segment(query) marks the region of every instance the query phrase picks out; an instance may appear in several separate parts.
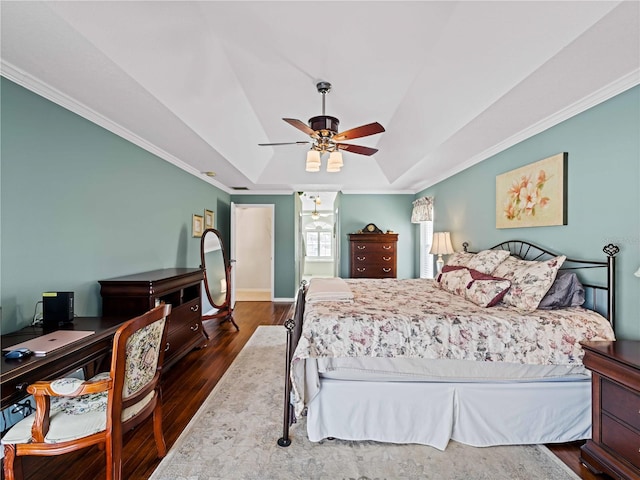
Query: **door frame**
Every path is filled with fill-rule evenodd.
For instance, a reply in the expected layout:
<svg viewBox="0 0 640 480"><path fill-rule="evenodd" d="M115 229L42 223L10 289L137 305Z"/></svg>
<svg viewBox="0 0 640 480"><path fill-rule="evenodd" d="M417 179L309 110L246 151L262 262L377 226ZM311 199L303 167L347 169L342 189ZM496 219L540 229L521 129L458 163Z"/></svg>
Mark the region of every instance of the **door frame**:
<svg viewBox="0 0 640 480"><path fill-rule="evenodd" d="M232 264L231 275L231 304L234 308L236 300L236 287L235 264L238 260L237 256L236 233L238 227L237 210L255 208L266 209L270 211L271 215L270 229L271 233L271 243L269 247L270 262L270 278L269 282L270 296L270 301L274 302L275 260L275 204L238 204L231 201L230 236L230 263Z"/></svg>

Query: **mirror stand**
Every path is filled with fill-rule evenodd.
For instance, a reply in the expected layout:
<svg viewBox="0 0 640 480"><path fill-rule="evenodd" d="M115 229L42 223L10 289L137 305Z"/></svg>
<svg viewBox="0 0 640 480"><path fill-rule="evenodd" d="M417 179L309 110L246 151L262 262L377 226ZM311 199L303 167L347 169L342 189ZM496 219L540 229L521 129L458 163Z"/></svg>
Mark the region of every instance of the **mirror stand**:
<svg viewBox="0 0 640 480"><path fill-rule="evenodd" d="M221 324L228 321L239 331L239 327L233 318L233 309L231 305L231 265L226 256L223 246L222 238L219 232L214 229L208 229L203 232L201 239L201 267L204 272L204 287L208 299L211 304L217 311L209 315L202 315L202 320L221 319Z"/></svg>

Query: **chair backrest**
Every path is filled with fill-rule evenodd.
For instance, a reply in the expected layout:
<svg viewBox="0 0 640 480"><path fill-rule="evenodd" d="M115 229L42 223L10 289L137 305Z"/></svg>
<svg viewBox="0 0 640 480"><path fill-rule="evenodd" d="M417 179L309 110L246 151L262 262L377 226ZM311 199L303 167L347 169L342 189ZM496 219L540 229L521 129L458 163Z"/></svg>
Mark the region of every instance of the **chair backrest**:
<svg viewBox="0 0 640 480"><path fill-rule="evenodd" d="M164 355L167 332L167 317L172 309L170 304L162 304L140 316L126 322L118 329L114 337L110 376L113 380L113 391L109 398L108 409L111 413L111 419L120 419L123 410L132 405L137 403L156 389L159 381Z"/></svg>

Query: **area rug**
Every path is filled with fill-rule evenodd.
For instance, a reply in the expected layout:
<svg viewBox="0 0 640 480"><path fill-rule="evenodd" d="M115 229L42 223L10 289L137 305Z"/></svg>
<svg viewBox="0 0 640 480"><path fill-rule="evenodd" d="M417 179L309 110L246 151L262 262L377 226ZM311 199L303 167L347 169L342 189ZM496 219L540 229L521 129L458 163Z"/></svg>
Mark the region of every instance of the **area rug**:
<svg viewBox="0 0 640 480"><path fill-rule="evenodd" d="M304 417L291 428L292 445L286 448L277 446L276 441L281 436L286 329L281 326L260 326L242 350L150 478L157 480L270 479L277 480L393 480L397 479L418 480L428 479L441 480L574 480L580 478L543 446L508 446L477 448L451 442L444 452L428 446L330 440L314 443L307 441Z"/></svg>

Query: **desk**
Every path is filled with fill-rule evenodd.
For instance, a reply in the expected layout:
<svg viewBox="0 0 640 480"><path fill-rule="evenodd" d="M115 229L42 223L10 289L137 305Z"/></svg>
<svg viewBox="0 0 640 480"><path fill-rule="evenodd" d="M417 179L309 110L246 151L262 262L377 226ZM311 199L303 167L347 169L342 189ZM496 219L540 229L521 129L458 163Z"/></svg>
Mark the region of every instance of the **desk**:
<svg viewBox="0 0 640 480"><path fill-rule="evenodd" d="M27 396L26 387L35 381L55 379L84 367L87 376L98 372L101 367L105 370L109 368L113 337L117 328L129 318L76 317L72 323L66 325L60 329L93 331L96 333L54 351L43 357L32 356L26 359L8 360L2 356L0 377L1 405L5 408ZM27 327L21 330L2 336L1 341L2 349L36 337L43 334L42 328L34 327Z"/></svg>

